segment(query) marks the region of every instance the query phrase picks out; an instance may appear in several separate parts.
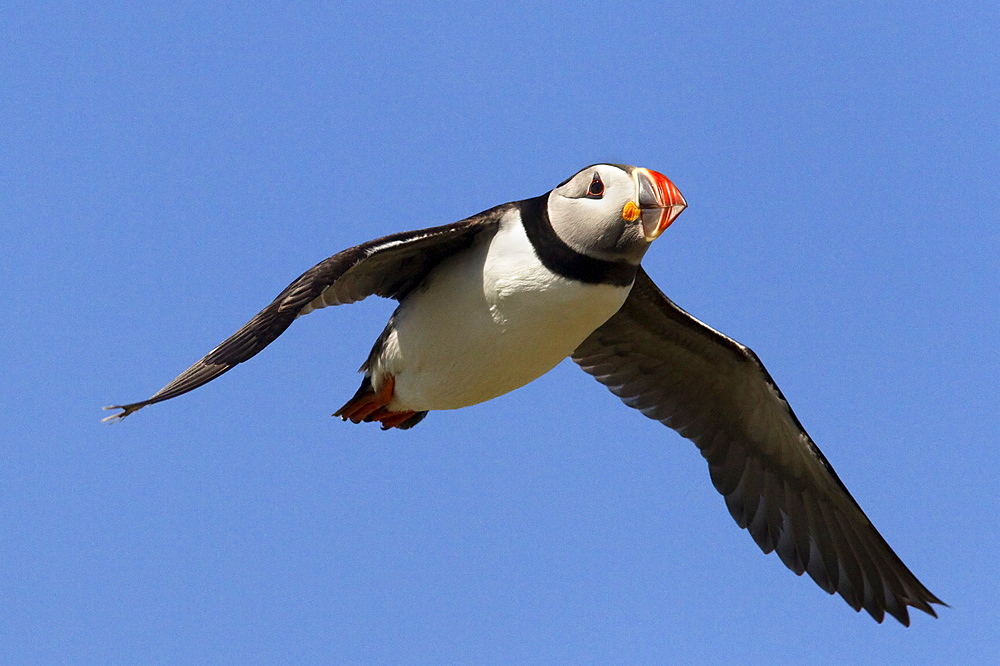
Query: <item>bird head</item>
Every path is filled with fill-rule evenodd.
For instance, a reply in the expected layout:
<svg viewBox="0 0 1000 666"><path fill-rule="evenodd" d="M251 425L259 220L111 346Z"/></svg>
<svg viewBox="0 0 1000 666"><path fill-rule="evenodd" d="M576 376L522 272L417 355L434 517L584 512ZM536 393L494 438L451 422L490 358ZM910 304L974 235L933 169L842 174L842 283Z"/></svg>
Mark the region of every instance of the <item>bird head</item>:
<svg viewBox="0 0 1000 666"><path fill-rule="evenodd" d="M660 173L648 169L625 165L595 164L581 170L551 191L548 198L547 211L551 225L561 239L579 252L602 259L639 263L649 246L677 217L687 207L687 202L673 183Z"/></svg>

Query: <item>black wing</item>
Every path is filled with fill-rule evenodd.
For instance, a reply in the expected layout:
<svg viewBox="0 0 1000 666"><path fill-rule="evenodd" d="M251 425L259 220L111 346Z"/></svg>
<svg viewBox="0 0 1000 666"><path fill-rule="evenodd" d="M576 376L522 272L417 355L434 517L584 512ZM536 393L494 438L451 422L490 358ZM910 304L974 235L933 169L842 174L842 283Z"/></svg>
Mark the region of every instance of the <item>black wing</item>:
<svg viewBox="0 0 1000 666"><path fill-rule="evenodd" d="M145 406L173 398L203 385L257 354L284 332L297 317L322 307L352 303L373 295L400 300L423 280L427 274L445 258L469 246L483 233L494 233L509 203L454 224L390 235L347 249L315 265L290 284L267 306L235 333L147 400L129 404L105 407L124 410L103 420L119 420Z"/></svg>
<svg viewBox="0 0 1000 666"><path fill-rule="evenodd" d="M827 593L839 593L855 610L865 609L880 623L887 612L908 627L908 605L937 616L930 603L945 605L914 576L876 530L802 426L757 356L748 348L701 323L670 301L640 268L633 288L621 310L589 337L573 354L573 360L630 406L672 428L695 443L708 462L712 480L739 526L747 529L765 554L775 550L786 566L799 575L806 571Z"/></svg>

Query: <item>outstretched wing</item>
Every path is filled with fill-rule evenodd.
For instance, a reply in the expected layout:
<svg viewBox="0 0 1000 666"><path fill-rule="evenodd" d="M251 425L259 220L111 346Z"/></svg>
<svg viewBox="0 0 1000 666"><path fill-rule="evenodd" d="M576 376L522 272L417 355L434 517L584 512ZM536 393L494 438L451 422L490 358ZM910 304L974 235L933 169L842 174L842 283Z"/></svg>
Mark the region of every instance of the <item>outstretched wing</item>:
<svg viewBox="0 0 1000 666"><path fill-rule="evenodd" d="M746 528L765 554L775 550L786 566L799 575L806 571L827 593L839 593L855 610L865 609L880 623L886 611L906 626L909 622L908 605L936 616L932 603L944 605L906 567L865 515L814 442L804 430L775 383L752 350L701 323L670 301L640 268L633 289L620 311L591 335L573 354L573 360L630 406L672 428L695 443L708 462L711 478L739 527Z"/></svg>
<svg viewBox="0 0 1000 666"><path fill-rule="evenodd" d="M124 410L103 420L119 420L145 406L173 398L203 385L257 354L284 332L297 317L323 307L352 303L372 295L400 300L423 281L426 275L445 258L469 246L483 233L494 233L508 205L504 204L454 224L386 236L345 250L315 265L291 283L267 306L236 332L147 400L104 408Z"/></svg>

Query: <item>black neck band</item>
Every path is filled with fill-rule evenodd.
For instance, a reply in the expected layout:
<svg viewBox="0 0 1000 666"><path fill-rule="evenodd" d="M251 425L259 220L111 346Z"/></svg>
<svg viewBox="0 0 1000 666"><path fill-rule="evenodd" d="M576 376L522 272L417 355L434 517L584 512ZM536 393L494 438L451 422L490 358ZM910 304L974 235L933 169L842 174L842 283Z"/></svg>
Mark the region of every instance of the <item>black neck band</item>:
<svg viewBox="0 0 1000 666"><path fill-rule="evenodd" d="M548 194L520 202L521 217L524 228L538 258L545 267L563 277L591 284L608 284L622 286L630 286L633 282L639 266L626 262L614 262L596 258L579 252L568 245L555 233L548 216L547 209Z"/></svg>

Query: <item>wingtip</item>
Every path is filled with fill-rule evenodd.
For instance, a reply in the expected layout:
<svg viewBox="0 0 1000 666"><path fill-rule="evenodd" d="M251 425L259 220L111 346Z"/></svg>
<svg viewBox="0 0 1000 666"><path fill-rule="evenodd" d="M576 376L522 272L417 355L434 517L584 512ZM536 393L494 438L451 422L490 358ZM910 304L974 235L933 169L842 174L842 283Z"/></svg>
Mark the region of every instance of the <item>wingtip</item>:
<svg viewBox="0 0 1000 666"><path fill-rule="evenodd" d="M911 615L908 609L918 610L936 619L940 617L939 616L932 604L936 604L946 608L950 608L950 606L928 592L929 598L904 599L902 606L894 610L884 609L894 618L905 627L911 627Z"/></svg>
<svg viewBox="0 0 1000 666"><path fill-rule="evenodd" d="M125 417L141 408L144 404L138 403L140 404L124 405L116 405L106 406L101 409L106 410L122 410L121 412L107 416L101 419L101 423L115 423L125 418Z"/></svg>

